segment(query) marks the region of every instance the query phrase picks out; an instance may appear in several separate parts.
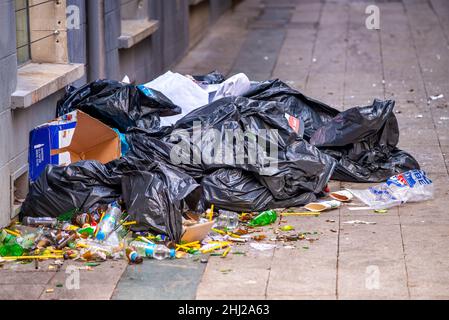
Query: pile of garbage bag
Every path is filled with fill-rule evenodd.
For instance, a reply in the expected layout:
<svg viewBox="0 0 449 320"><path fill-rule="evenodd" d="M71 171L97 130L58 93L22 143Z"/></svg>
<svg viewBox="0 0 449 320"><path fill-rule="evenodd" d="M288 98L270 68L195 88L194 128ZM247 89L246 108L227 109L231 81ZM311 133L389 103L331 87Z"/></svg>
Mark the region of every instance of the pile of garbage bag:
<svg viewBox="0 0 449 320"><path fill-rule="evenodd" d="M419 164L410 154L398 149L399 130L394 111L394 101L375 101L371 105L353 108L341 112L323 103L308 97L279 80L247 83L242 76L227 83L223 76L216 72L204 76L184 77L180 82L173 78L170 89L172 93L187 80L193 86L208 93L207 103L194 108L171 125L164 125L162 119L183 114L183 109L168 98L163 92L151 87L151 83L137 86L109 80L99 80L76 89L71 87L57 106L57 116L79 109L124 134L130 150L124 156L105 164L90 160L73 163L66 166L49 165L37 180L31 184L29 193L22 207L22 216L37 217L58 217L63 213L72 210L87 212L96 206L108 205L115 201L123 202L123 209L138 223L130 228L134 230L151 230L164 234L178 244L183 234L182 218L187 212L202 213L213 204L220 209L251 212L283 207L294 207L312 202L323 196L330 179L358 182L381 182L399 173L419 168Z"/></svg>

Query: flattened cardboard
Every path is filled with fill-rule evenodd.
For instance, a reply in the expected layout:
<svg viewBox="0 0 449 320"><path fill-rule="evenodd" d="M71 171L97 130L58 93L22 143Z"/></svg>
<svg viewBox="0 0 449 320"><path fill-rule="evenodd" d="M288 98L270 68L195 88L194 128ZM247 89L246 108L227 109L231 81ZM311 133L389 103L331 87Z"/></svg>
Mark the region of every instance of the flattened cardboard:
<svg viewBox="0 0 449 320"><path fill-rule="evenodd" d="M181 239L181 241L190 242L201 241L208 235L212 228L215 222L213 220L212 222L202 223L203 224L198 224L191 226L185 228L185 231Z"/></svg>

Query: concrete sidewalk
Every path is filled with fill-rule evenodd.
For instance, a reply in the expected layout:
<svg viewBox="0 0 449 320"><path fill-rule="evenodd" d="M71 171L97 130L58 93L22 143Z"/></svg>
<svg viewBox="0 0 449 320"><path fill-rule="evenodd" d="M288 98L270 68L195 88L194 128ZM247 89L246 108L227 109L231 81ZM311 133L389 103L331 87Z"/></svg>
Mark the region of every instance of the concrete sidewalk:
<svg viewBox="0 0 449 320"><path fill-rule="evenodd" d="M295 244L296 249L279 248L262 253L248 248L246 256L232 256L228 259L211 258L197 292L198 299L338 299L371 298L396 299L449 298L449 196L448 166L449 162L449 40L449 3L443 0L421 1L380 1L380 31L365 28L365 8L372 2L358 1L303 1L285 0L269 1L247 0L232 13L222 18L203 41L176 67L177 71L188 74L201 74L216 69L228 74L245 71L251 79L279 78L308 95L323 101L340 110L358 105L370 104L374 98L397 100L396 112L401 132L400 147L414 155L436 184L435 200L426 203L410 204L390 210L383 215L365 211L350 211L346 208L325 214L320 218L287 218L288 222L298 230L319 232L319 240L309 245ZM377 222L377 225L344 225L345 221L356 219ZM359 188L367 186L333 182L333 190L350 186ZM443 93L445 98L428 102L429 96Z"/></svg>
<svg viewBox="0 0 449 320"><path fill-rule="evenodd" d="M397 100L396 112L401 132L400 147L414 155L435 182L435 200L423 203L409 204L390 210L385 214L376 214L370 211L349 211L346 207L323 214L320 218L289 217L284 219L299 232L309 232L311 238L318 240L287 243L265 241L277 245L274 249L259 251L246 245L235 249L246 254L229 254L228 258L211 257L206 267L198 261L181 260L161 263L146 260L143 265L126 267L126 261L110 261L90 270L81 270L80 290L71 290L65 286L69 274L65 272L68 264L84 268L82 263L67 262L61 270L47 267L50 262L41 263L39 271L34 270L34 265L5 265L0 271L0 299L127 299L131 298L166 299L387 299L449 299L449 179L448 175L449 155L449 3L445 0L413 1L380 1L380 31L365 29L365 7L372 2L343 0L334 1L290 0L246 0L221 18L205 37L174 70L187 74L203 74L216 69L228 75L244 71L253 80L263 80L277 77L309 96L323 101L340 110L358 105L370 104L374 98ZM332 190L348 187L364 188L368 185L332 182ZM376 225L348 225L343 223L355 219L376 222ZM430 96L444 94L444 98L428 102ZM271 226L265 232L269 239L274 237Z"/></svg>

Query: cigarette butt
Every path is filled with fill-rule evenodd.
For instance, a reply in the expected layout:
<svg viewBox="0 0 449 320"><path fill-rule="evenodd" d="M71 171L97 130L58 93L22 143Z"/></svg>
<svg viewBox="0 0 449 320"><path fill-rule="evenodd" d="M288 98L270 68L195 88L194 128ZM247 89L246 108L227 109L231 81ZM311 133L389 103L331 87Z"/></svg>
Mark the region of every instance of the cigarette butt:
<svg viewBox="0 0 449 320"><path fill-rule="evenodd" d="M46 289L46 293L53 293L54 291L54 289Z"/></svg>

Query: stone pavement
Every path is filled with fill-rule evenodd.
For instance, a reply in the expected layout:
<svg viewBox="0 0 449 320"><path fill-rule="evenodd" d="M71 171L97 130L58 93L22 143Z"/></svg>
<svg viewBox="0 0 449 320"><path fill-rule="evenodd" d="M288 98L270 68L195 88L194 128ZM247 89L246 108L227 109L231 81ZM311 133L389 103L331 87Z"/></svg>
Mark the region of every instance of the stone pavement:
<svg viewBox="0 0 449 320"><path fill-rule="evenodd" d="M72 290L66 286L71 274L65 272L67 265L76 265L82 268L83 264L70 262L59 270L48 270L49 261L41 263L39 271L34 270L34 265L5 265L0 271L0 299L162 299L410 299L449 299L449 180L448 174L449 156L449 2L442 0L400 0L380 1L380 31L365 29L365 8L374 1L339 0L331 1L293 0L246 0L220 19L207 35L174 70L188 74L203 74L215 69L229 75L244 71L251 79L260 80L278 77L293 87L340 110L354 106L368 104L375 98L397 100L396 112L401 132L400 146L415 156L434 181L436 188L434 201L408 205L390 210L385 214L376 214L369 211L349 211L347 207L324 214L320 217L288 217L284 219L298 231L310 233L317 241L302 241L286 246L278 242L276 248L265 251L258 251L246 245L235 249L247 255L231 254L226 258L210 257L207 266L196 261L181 260L158 263L149 260L140 266L127 266L125 261L107 262L90 271L80 270L80 290ZM365 188L369 185L334 182L330 183L333 190L348 187ZM375 225L348 225L343 223L355 219L376 222ZM443 93L444 98L428 102L430 96ZM267 229L268 240L273 236L273 227ZM54 293L47 293L45 289L54 289Z"/></svg>
<svg viewBox="0 0 449 320"><path fill-rule="evenodd" d="M319 218L287 217L288 222L299 231L319 232L319 240L307 245L297 243L295 249L278 248L261 253L249 248L246 256L231 255L226 259L211 257L197 292L198 299L353 299L357 298L406 299L449 299L449 180L448 175L449 153L449 2L442 0L421 1L417 0L379 1L380 15L380 31L365 28L365 8L374 1L309 1L279 0L275 1L247 0L237 7L233 13L223 17L200 44L175 69L185 74L201 74L216 69L230 75L243 71L256 80L279 78L308 95L323 101L340 110L354 106L368 104L375 98L397 100L396 110L401 132L400 147L413 154L436 183L435 200L396 208L383 215L365 211L350 211L346 208L324 214ZM376 225L345 225L346 221L356 219L377 222ZM364 189L366 185L332 182L333 190L350 186ZM442 94L446 97L428 103L429 96Z"/></svg>

